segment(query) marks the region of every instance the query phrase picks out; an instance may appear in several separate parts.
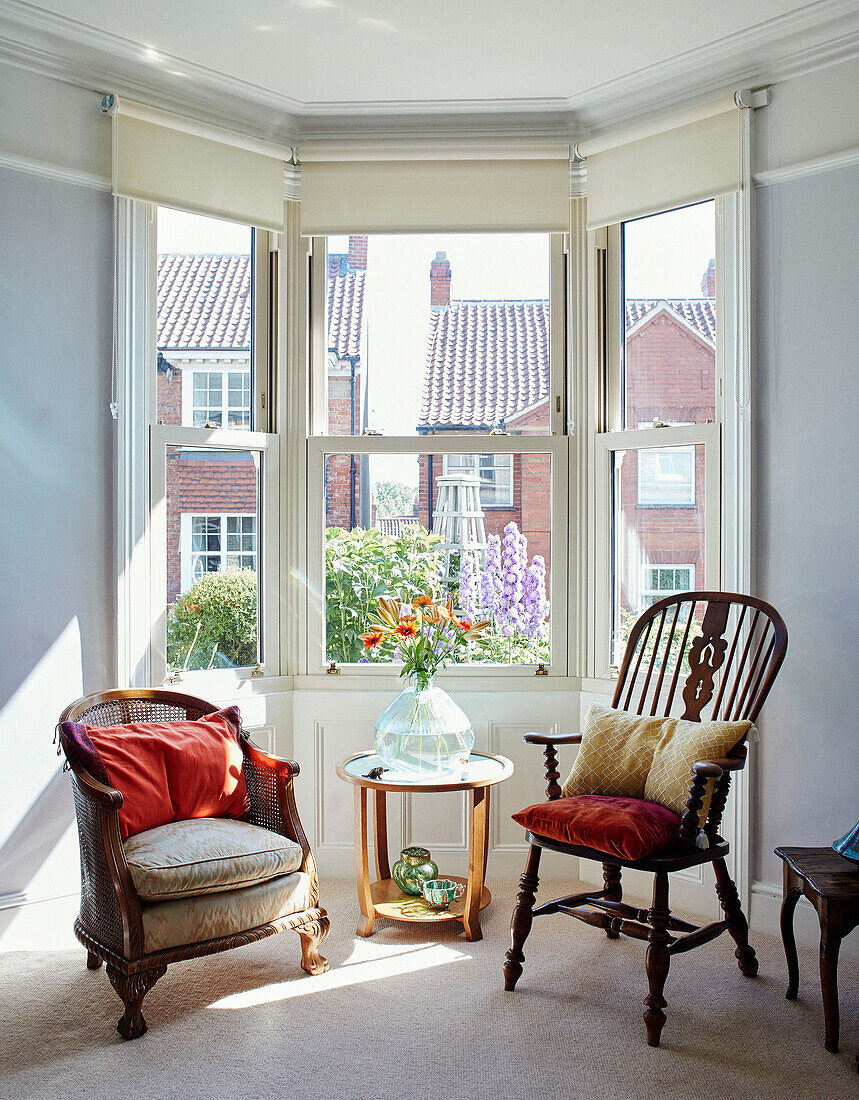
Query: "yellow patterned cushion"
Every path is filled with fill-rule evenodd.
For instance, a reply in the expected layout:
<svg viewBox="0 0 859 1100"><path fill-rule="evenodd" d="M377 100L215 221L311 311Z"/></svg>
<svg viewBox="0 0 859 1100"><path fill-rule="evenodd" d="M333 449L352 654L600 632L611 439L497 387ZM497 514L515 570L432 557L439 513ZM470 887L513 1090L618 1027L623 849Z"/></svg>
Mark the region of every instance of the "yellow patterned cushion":
<svg viewBox="0 0 859 1100"><path fill-rule="evenodd" d="M589 709L583 733L583 739L573 768L563 787L563 796L596 795L643 798L647 778L656 746L662 736L665 719L642 717L595 703Z"/></svg>
<svg viewBox="0 0 859 1100"><path fill-rule="evenodd" d="M746 736L751 725L748 721L731 723L719 721L698 722L674 718L641 716L594 703L586 719L582 742L573 768L562 789L563 796L594 795L642 798L659 804L682 816L686 808L694 763L723 757ZM714 786L711 780L707 787L699 817L702 826L706 819Z"/></svg>
<svg viewBox="0 0 859 1100"><path fill-rule="evenodd" d="M664 720L664 731L654 753L651 768L645 785L644 798L660 804L682 816L686 808L694 763L722 758L745 738L752 724L748 721L736 722L715 721L697 722L679 719ZM709 780L705 793L703 807L699 812L699 826L703 827L706 820L715 783Z"/></svg>

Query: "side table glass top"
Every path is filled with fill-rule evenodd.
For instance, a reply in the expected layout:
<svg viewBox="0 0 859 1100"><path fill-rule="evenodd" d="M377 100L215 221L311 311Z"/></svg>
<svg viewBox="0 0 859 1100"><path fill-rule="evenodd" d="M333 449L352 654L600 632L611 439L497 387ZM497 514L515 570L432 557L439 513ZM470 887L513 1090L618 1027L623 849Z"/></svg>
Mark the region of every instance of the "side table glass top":
<svg viewBox="0 0 859 1100"><path fill-rule="evenodd" d="M430 786L437 790L489 785L500 782L509 777L513 771L513 764L503 757L471 752L467 764L462 766L458 773L448 777L438 778L429 777L425 780L387 770L383 771L376 782L387 787L419 788L423 786ZM374 786L374 780L368 777L369 772L386 766L375 752L367 751L343 761L337 768L342 778L370 786Z"/></svg>

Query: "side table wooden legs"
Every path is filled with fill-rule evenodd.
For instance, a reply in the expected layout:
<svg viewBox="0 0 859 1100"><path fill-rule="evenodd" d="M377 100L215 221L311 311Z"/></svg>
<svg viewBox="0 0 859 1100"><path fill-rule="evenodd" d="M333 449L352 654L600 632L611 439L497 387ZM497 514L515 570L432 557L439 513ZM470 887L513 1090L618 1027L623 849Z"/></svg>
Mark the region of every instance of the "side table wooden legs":
<svg viewBox="0 0 859 1100"><path fill-rule="evenodd" d="M368 938L372 933L375 916L375 910L371 893L368 848L368 840L367 787L355 786L354 792L355 810L355 850L357 891L361 913L356 930L357 935Z"/></svg>
<svg viewBox="0 0 859 1100"><path fill-rule="evenodd" d="M802 894L801 890L789 884L790 870L785 864L784 871L784 890L780 916L780 928L786 957L788 972L788 988L785 997L790 1000L795 1000L798 995L799 976L798 959L793 924L794 914L798 901Z"/></svg>
<svg viewBox="0 0 859 1100"><path fill-rule="evenodd" d="M488 850L490 789L486 787L471 789L469 864L464 913L462 918L466 939L470 941L477 941L482 939L479 917L481 897L483 890Z"/></svg>

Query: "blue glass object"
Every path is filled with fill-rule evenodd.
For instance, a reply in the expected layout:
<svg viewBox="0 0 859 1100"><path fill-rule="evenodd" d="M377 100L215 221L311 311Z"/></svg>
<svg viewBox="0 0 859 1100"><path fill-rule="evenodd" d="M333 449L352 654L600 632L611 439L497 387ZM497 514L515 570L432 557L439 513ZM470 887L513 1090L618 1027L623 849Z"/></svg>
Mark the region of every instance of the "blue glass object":
<svg viewBox="0 0 859 1100"><path fill-rule="evenodd" d="M835 841L832 845L835 851L846 858L859 863L859 821L855 827L842 837Z"/></svg>

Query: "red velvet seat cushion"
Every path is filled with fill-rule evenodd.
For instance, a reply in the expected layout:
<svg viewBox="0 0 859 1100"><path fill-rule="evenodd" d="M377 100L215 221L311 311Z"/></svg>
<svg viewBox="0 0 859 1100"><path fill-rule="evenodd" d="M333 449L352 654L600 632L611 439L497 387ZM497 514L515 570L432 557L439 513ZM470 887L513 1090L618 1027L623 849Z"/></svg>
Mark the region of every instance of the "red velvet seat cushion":
<svg viewBox="0 0 859 1100"><path fill-rule="evenodd" d="M530 806L513 815L513 819L534 834L567 844L584 846L631 861L662 852L674 846L677 842L681 819L677 814L655 803L629 797L582 795L558 799Z"/></svg>
<svg viewBox="0 0 859 1100"><path fill-rule="evenodd" d="M118 790L124 797L119 813L120 834L125 838L169 822L206 817L241 817L248 806L247 787L242 768L243 754L239 744L240 720L238 708L233 707L207 715L196 721L133 723L106 728L65 722L61 728L81 764L95 777Z"/></svg>

